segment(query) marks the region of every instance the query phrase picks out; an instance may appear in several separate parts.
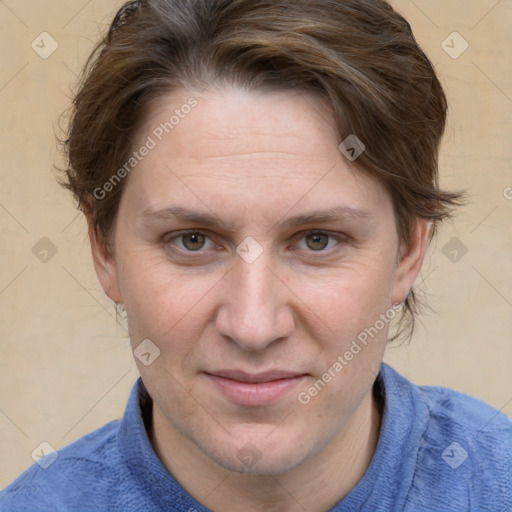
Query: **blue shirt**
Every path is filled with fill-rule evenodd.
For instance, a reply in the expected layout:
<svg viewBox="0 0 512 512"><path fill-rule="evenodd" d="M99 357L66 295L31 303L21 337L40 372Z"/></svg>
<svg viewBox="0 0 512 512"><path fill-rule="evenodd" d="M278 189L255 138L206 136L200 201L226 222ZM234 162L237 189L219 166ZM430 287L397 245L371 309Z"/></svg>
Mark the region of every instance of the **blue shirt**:
<svg viewBox="0 0 512 512"><path fill-rule="evenodd" d="M375 386L384 398L384 410L378 446L365 475L346 497L329 512L369 511L446 512L512 512L512 420L481 401L446 388L426 386L418 387L383 363ZM113 512L151 511L202 512L208 511L182 488L164 466L152 448L144 424L151 415L151 401L140 378L132 389L123 418L109 423L57 452L49 455L31 467L0 493L0 512L32 511Z"/></svg>

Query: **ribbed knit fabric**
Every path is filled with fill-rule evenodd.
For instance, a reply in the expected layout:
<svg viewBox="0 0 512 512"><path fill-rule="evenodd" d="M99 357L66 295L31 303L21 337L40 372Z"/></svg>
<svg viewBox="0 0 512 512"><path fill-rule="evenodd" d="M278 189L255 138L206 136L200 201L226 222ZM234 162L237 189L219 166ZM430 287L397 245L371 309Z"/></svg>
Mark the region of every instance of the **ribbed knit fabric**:
<svg viewBox="0 0 512 512"><path fill-rule="evenodd" d="M371 511L444 512L512 512L512 420L488 405L466 395L441 387L417 387L384 363L376 383L384 398L384 415L377 449L365 475L346 497L329 512ZM208 512L208 510L189 495L168 472L152 448L145 429L143 412L151 404L140 377L132 389L123 418L112 422L58 451L58 458L45 470L36 463L0 493L0 512L147 512Z"/></svg>

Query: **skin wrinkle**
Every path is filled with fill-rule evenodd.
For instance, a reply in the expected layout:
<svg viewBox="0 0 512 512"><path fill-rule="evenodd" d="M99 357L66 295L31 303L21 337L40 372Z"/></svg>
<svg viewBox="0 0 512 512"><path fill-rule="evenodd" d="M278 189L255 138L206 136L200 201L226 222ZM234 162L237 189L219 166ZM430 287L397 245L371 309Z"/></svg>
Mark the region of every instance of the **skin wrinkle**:
<svg viewBox="0 0 512 512"><path fill-rule="evenodd" d="M92 235L91 241L98 278L111 298L125 304L133 348L148 338L160 348L160 357L148 368L136 361L144 383L154 401L152 443L163 463L189 493L213 511L324 511L335 505L354 487L367 469L377 445L381 414L371 392L386 346L387 326L306 406L299 403L296 396L317 381L348 348L353 339L395 303L403 303L422 265L427 231L419 221L411 250L398 260L398 240L391 198L382 185L342 158L335 130L319 120L310 103L288 93L272 93L256 96L241 90L213 90L204 95L184 89L162 99L140 130L140 140L144 140L148 130L194 93L199 107L132 172L123 192L114 237L116 256L111 258ZM264 407L239 406L226 398L203 373L228 368L257 372L274 368L309 374L305 382L276 402ZM182 205L193 210L217 215L227 225L234 220L233 232L184 221L166 220L140 222L143 212L171 205ZM371 218L315 225L284 226L276 221L336 206L348 206L368 211ZM188 256L161 241L172 233L197 229L206 233L223 251L206 251L200 256ZM297 249L302 231L341 232L345 229L355 237L356 243L341 242L328 256ZM262 171L262 162L253 149L275 155L277 149L291 152L285 167L265 158L265 180L243 179L225 181L226 177L255 177ZM249 265L234 250L249 235L264 249L259 258ZM247 468L237 455L248 442L256 446L263 457L254 467ZM213 122L221 134L231 125L239 137L210 139L208 144L195 144L208 138ZM223 165L210 155L223 152ZM331 173L323 164L337 162ZM294 125L294 130L284 131L280 127Z"/></svg>

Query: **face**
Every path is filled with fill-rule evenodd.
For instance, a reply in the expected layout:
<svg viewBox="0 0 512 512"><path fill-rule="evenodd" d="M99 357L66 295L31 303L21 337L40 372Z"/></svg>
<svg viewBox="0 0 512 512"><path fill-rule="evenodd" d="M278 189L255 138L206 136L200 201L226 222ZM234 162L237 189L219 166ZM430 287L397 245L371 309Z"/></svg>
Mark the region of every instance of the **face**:
<svg viewBox="0 0 512 512"><path fill-rule="evenodd" d="M148 362L160 351L158 357L147 366L135 358L144 382L154 401L154 414L170 436L181 437L204 456L230 471L280 474L317 455L342 434L369 393L381 363L393 305L404 301L421 266L426 235L424 227L418 227L410 251L400 252L391 198L383 186L341 155L333 114L319 99L290 92L258 94L235 90L178 91L161 99L149 113L139 133L139 148L151 138L155 144L127 178L115 226L113 255L106 253L93 234L91 239L98 276L109 297L126 305L131 342L134 350L145 340L151 340ZM160 128L182 105L194 104L168 134Z"/></svg>

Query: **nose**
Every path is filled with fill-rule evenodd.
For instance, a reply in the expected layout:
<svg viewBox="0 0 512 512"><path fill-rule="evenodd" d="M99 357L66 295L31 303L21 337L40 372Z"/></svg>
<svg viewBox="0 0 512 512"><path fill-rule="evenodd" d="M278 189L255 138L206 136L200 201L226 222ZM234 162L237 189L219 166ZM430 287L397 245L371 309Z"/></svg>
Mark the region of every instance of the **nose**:
<svg viewBox="0 0 512 512"><path fill-rule="evenodd" d="M292 334L295 323L292 306L293 298L293 293L285 283L283 277L278 275L277 271L273 270L270 258L265 257L265 253L255 261L249 264L241 258L237 258L232 269L225 278L221 292L223 297L222 304L217 313L216 324L219 333L225 337L229 338L245 351L259 351L263 350L276 341L288 337Z"/></svg>

